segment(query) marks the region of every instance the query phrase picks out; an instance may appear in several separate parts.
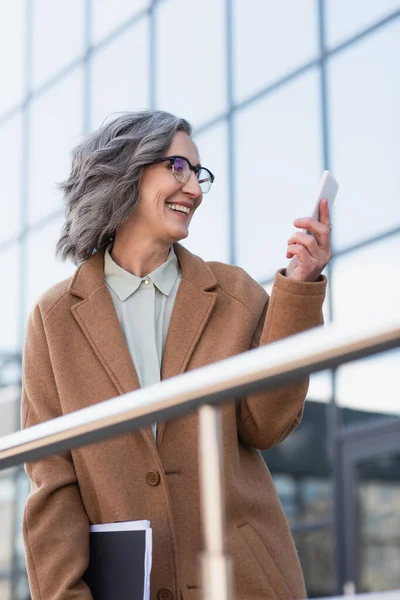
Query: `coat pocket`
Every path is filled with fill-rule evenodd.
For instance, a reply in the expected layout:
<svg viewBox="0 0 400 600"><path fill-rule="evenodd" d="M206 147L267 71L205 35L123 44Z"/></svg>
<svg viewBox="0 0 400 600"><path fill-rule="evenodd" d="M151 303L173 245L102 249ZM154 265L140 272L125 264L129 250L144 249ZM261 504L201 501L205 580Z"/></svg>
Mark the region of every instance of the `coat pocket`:
<svg viewBox="0 0 400 600"><path fill-rule="evenodd" d="M270 588L274 591L279 600L293 600L293 597L278 568L261 539L252 526L248 524L245 524L238 527L239 532L245 541L249 549L265 576Z"/></svg>

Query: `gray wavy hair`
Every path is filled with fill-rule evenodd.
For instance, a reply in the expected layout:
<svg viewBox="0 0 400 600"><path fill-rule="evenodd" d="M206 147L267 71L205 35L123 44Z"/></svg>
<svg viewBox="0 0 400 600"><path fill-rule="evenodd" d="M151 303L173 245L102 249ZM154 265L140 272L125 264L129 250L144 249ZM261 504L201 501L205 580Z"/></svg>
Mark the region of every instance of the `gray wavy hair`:
<svg viewBox="0 0 400 600"><path fill-rule="evenodd" d="M109 243L121 223L125 221L134 209L139 199L139 189L144 167L153 161L165 155L177 131L183 131L191 137L192 128L188 121L163 111L140 111L124 113L99 128L73 150L71 171L68 179L59 185L64 193L66 219L55 252L63 261L68 258L77 264L87 259L99 248Z"/></svg>

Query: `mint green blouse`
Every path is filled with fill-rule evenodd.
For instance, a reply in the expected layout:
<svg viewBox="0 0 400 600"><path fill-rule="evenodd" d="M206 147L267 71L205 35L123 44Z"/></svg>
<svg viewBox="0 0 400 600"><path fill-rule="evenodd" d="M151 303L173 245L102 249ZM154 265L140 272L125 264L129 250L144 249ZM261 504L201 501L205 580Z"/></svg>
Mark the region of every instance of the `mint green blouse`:
<svg viewBox="0 0 400 600"><path fill-rule="evenodd" d="M169 325L176 296L182 276L173 247L172 246L167 260L155 270L142 278L136 276L122 268L111 258L110 247L105 251L104 266L104 279L109 289L116 312L142 388L160 381L162 358ZM157 429L154 423L152 427L155 438Z"/></svg>

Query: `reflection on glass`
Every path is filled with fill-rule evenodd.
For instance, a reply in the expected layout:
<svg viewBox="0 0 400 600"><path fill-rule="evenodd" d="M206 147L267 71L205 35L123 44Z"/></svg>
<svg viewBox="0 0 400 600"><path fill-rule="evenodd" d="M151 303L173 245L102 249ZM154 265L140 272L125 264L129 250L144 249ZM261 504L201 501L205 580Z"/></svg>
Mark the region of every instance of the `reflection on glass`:
<svg viewBox="0 0 400 600"><path fill-rule="evenodd" d="M313 598L318 598L333 595L335 587L334 538L332 529L327 527L308 531L298 531L294 533L294 540L298 552L304 575L308 597Z"/></svg>
<svg viewBox="0 0 400 600"><path fill-rule="evenodd" d="M0 81L7 84L1 86L0 103L0 115L17 103L21 102L24 90L25 66L25 17L26 3L21 0L12 2L0 2L0 55L2 59L0 62ZM5 60L4 57L12 58L12 60Z"/></svg>
<svg viewBox="0 0 400 600"><path fill-rule="evenodd" d="M43 227L36 230L28 236L26 241L27 247L27 277L25 311L26 318L41 294L51 286L60 281L72 275L76 268L70 261L64 263L55 258L55 247L59 237L63 221L60 218Z"/></svg>
<svg viewBox="0 0 400 600"><path fill-rule="evenodd" d="M235 182L237 213L237 262L258 280L268 280L278 268L287 267L286 252L287 241L294 230L293 221L296 217L311 214L315 201L315 194L322 167L321 156L319 92L318 72L313 70L256 104L236 114L235 131L236 151Z"/></svg>
<svg viewBox="0 0 400 600"><path fill-rule="evenodd" d="M203 197L202 203L195 214L191 223L189 236L184 243L190 251L200 255L205 260L215 260L229 263L229 220L227 158L226 124L223 123L198 136L194 140L199 150L201 162L215 174L216 179L209 193Z"/></svg>
<svg viewBox="0 0 400 600"><path fill-rule="evenodd" d="M0 214L0 218L2 225L0 228L0 243L6 240L10 239L18 234L20 227L21 181L21 137L22 133L21 124L21 114L17 112L17 115L6 121L0 128L0 159L1 171L4 175L1 182L2 187L1 191Z"/></svg>
<svg viewBox="0 0 400 600"><path fill-rule="evenodd" d="M30 223L36 222L47 215L63 209L62 196L57 188L57 184L68 177L70 169L70 153L73 147L81 141L83 100L83 76L82 67L65 77L61 82L39 97L32 103L30 156L29 173L29 217Z"/></svg>
<svg viewBox="0 0 400 600"><path fill-rule="evenodd" d="M13 507L14 495L12 477L2 475L0 478L0 572L9 570L11 568L12 554L13 519Z"/></svg>
<svg viewBox="0 0 400 600"><path fill-rule="evenodd" d="M148 18L143 18L131 28L112 42L94 53L92 64L92 88L91 97L92 101L91 120L92 129L98 128L110 114L124 111L144 109L149 107L149 78L148 33L149 23Z"/></svg>
<svg viewBox="0 0 400 600"><path fill-rule="evenodd" d="M7 282L7 293L0 294L0 352L15 352L18 347L18 326L20 294L19 293L19 248L16 244L11 246L6 250L0 253L0 271L2 280Z"/></svg>
<svg viewBox="0 0 400 600"><path fill-rule="evenodd" d="M234 64L235 100L241 101L270 83L280 78L316 57L318 52L318 14L315 0L303 0L299 2L295 0L281 0L277 2L261 2L257 0L235 0L233 6L234 46Z"/></svg>
<svg viewBox="0 0 400 600"><path fill-rule="evenodd" d="M105 37L127 21L150 6L150 0L136 0L133 2L130 0L113 0L113 2L104 2L104 0L92 0L92 42L97 42Z"/></svg>
<svg viewBox="0 0 400 600"><path fill-rule="evenodd" d="M36 88L84 53L84 18L85 2L77 0L35 0L33 14L33 84ZM68 101L73 97L68 95Z"/></svg>
<svg viewBox="0 0 400 600"><path fill-rule="evenodd" d="M379 2L372 0L328 0L325 2L326 12L326 26L327 42L330 47L339 43L369 27L379 20L383 19L396 10L400 9L400 4L399 0L379 0Z"/></svg>
<svg viewBox="0 0 400 600"><path fill-rule="evenodd" d="M189 119L196 125L201 124L226 111L225 27L225 0L203 0L198 10L190 17L187 0L170 0L156 5L157 41L157 107Z"/></svg>
<svg viewBox="0 0 400 600"><path fill-rule="evenodd" d="M400 79L394 76L398 69L398 57L400 53L400 19L392 24L359 42L347 50L332 57L328 64L331 118L332 170L339 181L340 187L334 210L334 225L333 236L336 250L400 226L400 205L398 191L398 167L400 160L400 113L398 109L400 94Z"/></svg>
<svg viewBox="0 0 400 600"><path fill-rule="evenodd" d="M359 575L360 591L370 592L400 589L400 455L393 455L389 454L359 464L357 471L358 479L357 493L358 509L358 521Z"/></svg>

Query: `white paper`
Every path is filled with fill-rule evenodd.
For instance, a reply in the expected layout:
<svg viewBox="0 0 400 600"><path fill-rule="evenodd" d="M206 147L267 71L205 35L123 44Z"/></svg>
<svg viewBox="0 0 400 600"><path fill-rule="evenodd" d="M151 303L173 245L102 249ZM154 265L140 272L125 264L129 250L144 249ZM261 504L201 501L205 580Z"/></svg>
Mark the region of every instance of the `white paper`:
<svg viewBox="0 0 400 600"><path fill-rule="evenodd" d="M90 532L94 533L99 532L128 531L145 531L145 543L146 547L145 554L144 577L144 591L143 600L150 600L150 577L152 565L152 530L149 520L140 520L136 521L126 521L92 525L90 527Z"/></svg>
<svg viewBox="0 0 400 600"><path fill-rule="evenodd" d="M90 525L90 532L104 532L117 531L140 530L145 530L150 528L150 521L146 520L139 521L127 521L108 523L104 524Z"/></svg>

